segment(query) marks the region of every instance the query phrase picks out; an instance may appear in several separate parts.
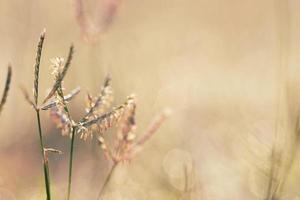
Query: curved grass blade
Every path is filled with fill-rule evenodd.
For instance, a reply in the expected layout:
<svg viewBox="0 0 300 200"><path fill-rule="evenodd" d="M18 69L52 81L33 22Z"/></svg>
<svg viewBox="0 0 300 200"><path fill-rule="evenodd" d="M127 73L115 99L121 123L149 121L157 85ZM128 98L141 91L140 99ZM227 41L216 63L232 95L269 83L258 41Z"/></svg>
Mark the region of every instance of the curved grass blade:
<svg viewBox="0 0 300 200"><path fill-rule="evenodd" d="M10 87L12 72L11 66L8 66L8 70L6 80L4 91L1 99L0 106L0 115L1 113L1 112L6 102L8 94Z"/></svg>
<svg viewBox="0 0 300 200"><path fill-rule="evenodd" d="M37 109L37 108L35 104L31 99L29 96L29 94L25 87L21 86L20 85L20 89L23 94L24 97L27 103L29 103L29 105L31 105L36 111Z"/></svg>
<svg viewBox="0 0 300 200"><path fill-rule="evenodd" d="M69 94L64 96L64 101L67 103L71 101L76 95L77 97L77 94L79 94L81 88L80 87L76 87L78 88L73 89ZM57 102L53 100L49 102L41 107L42 110L47 110L51 108L56 106Z"/></svg>

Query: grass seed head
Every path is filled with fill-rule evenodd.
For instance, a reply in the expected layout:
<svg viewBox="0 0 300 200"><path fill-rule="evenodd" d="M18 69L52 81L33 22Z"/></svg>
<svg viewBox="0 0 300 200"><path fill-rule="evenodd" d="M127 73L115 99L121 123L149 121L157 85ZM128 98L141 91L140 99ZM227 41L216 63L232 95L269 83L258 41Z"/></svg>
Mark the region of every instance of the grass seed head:
<svg viewBox="0 0 300 200"><path fill-rule="evenodd" d="M39 82L39 78L40 64L42 53L43 47L45 36L45 29L41 34L39 40L37 49L36 58L35 66L34 79L34 102L36 107L38 104L38 95L39 89L38 91Z"/></svg>
<svg viewBox="0 0 300 200"><path fill-rule="evenodd" d="M59 74L57 76L54 84L52 88L44 100L43 103L47 102L55 93L60 86L61 86L61 82L62 82L71 64L71 63L73 56L74 51L74 47L75 46L71 45L69 51L68 56L63 68Z"/></svg>

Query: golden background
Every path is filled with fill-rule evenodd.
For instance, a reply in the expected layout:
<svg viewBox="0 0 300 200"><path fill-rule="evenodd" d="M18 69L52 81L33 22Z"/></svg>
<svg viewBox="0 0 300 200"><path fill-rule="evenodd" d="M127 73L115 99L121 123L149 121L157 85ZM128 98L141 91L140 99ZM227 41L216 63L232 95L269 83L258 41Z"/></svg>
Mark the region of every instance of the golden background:
<svg viewBox="0 0 300 200"><path fill-rule="evenodd" d="M290 94L289 105L293 113L298 109L300 28L300 1L267 0L123 0L119 2L117 11L107 29L99 33L96 41L88 43L82 37L75 15L75 1L66 0L39 1L35 0L0 0L0 81L4 83L8 63L12 63L13 69L12 87L0 121L0 199L44 199L44 193L41 162L37 130L34 112L25 101L19 89L19 84L32 89L35 53L38 37L42 30L46 27L46 35L41 68L41 96L46 95L46 90L52 85L52 78L50 74L50 59L59 56L66 57L71 42L76 47L73 62L64 82L67 92L79 85L82 89L81 93L71 104L71 112L78 120L84 111L84 95L87 90L96 95L107 72L112 75L115 100L119 104L129 93L135 93L138 98L138 106L137 115L138 133L143 131L154 116L166 108L171 108L172 114L159 130L131 163L121 165L111 183L111 195L106 199L180 199L182 177L173 167L182 166L182 157L194 163L197 190L191 199L229 200L238 199L262 199L264 181L256 167L266 162L274 135L280 87L287 80ZM95 142L77 140L74 165L73 199L94 199L107 173L108 165ZM46 111L43 115L42 125L44 129L46 145L60 149L65 153L59 156L50 156L50 168L55 199L64 199L66 191L67 179L68 138L60 136L60 131L55 128ZM297 199L300 176L298 158L291 173L283 199ZM95 17L104 0L88 0L84 3L91 18ZM175 157L166 161L173 151Z"/></svg>

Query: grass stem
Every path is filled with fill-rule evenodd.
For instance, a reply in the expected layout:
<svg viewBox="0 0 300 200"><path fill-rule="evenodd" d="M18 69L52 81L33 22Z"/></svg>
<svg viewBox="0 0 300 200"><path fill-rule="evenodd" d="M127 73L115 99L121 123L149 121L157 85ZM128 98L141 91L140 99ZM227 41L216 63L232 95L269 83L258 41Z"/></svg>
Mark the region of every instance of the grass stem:
<svg viewBox="0 0 300 200"><path fill-rule="evenodd" d="M108 183L109 183L114 171L118 164L118 162L114 162L114 163L110 169L110 170L107 176L103 185L100 190L98 195L97 200L100 200L106 189L108 185Z"/></svg>
<svg viewBox="0 0 300 200"><path fill-rule="evenodd" d="M40 117L40 113L38 109L36 109L37 119L38 123L38 127L40 142L40 147L42 155L43 161L44 174L45 182L46 192L47 196L47 200L51 200L50 184L50 180L49 171L48 161L45 156L44 149L45 149L44 147L42 133L41 122Z"/></svg>
<svg viewBox="0 0 300 200"><path fill-rule="evenodd" d="M68 184L68 189L67 200L69 200L70 199L71 191L72 176L72 172L73 158L74 146L75 140L75 136L76 126L74 126L72 130L71 139L70 151L69 166Z"/></svg>

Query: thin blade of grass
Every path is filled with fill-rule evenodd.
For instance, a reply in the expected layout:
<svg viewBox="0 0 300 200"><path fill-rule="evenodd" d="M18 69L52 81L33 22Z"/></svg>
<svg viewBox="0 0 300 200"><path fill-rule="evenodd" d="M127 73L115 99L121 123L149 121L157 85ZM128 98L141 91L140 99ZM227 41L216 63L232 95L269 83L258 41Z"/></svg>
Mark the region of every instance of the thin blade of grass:
<svg viewBox="0 0 300 200"><path fill-rule="evenodd" d="M118 165L118 163L113 163L112 167L111 167L105 180L103 185L100 190L97 197L97 200L100 200L103 195L105 192L112 177L115 170Z"/></svg>
<svg viewBox="0 0 300 200"><path fill-rule="evenodd" d="M11 66L9 64L8 68L8 72L7 73L5 86L3 94L1 99L0 106L0 115L1 113L3 108L6 102L8 94L10 87L12 72Z"/></svg>
<svg viewBox="0 0 300 200"><path fill-rule="evenodd" d="M20 85L20 89L23 94L24 97L27 103L28 102L34 109L38 109L37 108L35 104L31 99L29 96L29 94L25 87L21 86Z"/></svg>
<svg viewBox="0 0 300 200"><path fill-rule="evenodd" d="M77 94L79 94L81 88L79 87L76 88L69 93L69 94L64 96L64 101L67 102L71 101L76 95L77 97ZM51 108L56 106L57 102L54 100L51 101L41 107L42 110L47 110Z"/></svg>

